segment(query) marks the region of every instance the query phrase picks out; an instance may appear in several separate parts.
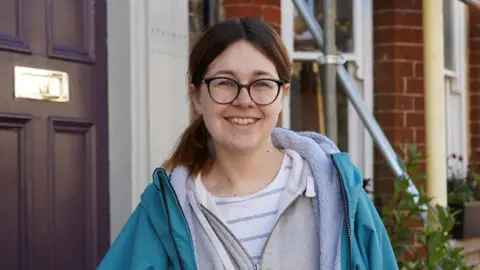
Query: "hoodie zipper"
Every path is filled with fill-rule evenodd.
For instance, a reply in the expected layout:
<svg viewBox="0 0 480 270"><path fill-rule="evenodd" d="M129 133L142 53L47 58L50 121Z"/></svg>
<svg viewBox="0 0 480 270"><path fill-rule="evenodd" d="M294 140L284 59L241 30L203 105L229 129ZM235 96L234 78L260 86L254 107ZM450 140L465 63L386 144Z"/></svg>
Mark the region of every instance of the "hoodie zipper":
<svg viewBox="0 0 480 270"><path fill-rule="evenodd" d="M276 222L265 242L263 247L261 253L257 266L259 267L257 268L253 268L256 270L260 270L261 268L261 263L264 256L264 253L267 245L271 237L281 218L284 214L290 207L292 205L297 201L300 196L298 194L287 206L282 213L281 213Z"/></svg>
<svg viewBox="0 0 480 270"><path fill-rule="evenodd" d="M230 235L234 240L240 247L244 253L249 259L249 260L254 268L253 269L255 270L260 269L251 259L249 255L247 250L245 248L240 242L231 230L214 214L204 206L201 204L198 205L203 209L201 210L203 210L207 212L224 228Z"/></svg>
<svg viewBox="0 0 480 270"><path fill-rule="evenodd" d="M348 269L353 269L352 262L352 243L351 228L349 216L349 208L346 190L343 177L333 156L333 154L330 154L331 159L333 163L340 181L342 198L343 200L344 213L344 217L346 222L346 226L348 239L349 263Z"/></svg>
<svg viewBox="0 0 480 270"><path fill-rule="evenodd" d="M250 259L251 262L253 267L253 270L260 270L262 269L261 262L263 258L266 247L271 237L281 218L288 209L297 201L300 196L298 194L287 206L278 218L275 224L266 240L262 249L260 257L257 264L256 264ZM232 237L235 241L241 248L246 255L250 258L250 257L247 251L244 247L229 228L215 215L205 207L204 206L200 204L201 207L210 214L213 218L217 220L221 225Z"/></svg>

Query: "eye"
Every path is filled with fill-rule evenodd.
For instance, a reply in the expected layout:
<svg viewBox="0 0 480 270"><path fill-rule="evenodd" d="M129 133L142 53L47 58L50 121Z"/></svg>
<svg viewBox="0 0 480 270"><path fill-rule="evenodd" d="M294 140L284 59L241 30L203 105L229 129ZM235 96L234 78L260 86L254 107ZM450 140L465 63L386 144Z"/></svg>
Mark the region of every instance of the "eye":
<svg viewBox="0 0 480 270"><path fill-rule="evenodd" d="M225 78L216 78L211 81L211 85L215 87L236 87L236 83L233 80Z"/></svg>
<svg viewBox="0 0 480 270"><path fill-rule="evenodd" d="M219 81L218 84L219 85L232 86L234 83L232 81L226 80L222 80L224 81Z"/></svg>
<svg viewBox="0 0 480 270"><path fill-rule="evenodd" d="M266 80L261 80L256 82L255 82L253 86L254 87L258 89L263 89L267 90L270 89L274 89L276 87L276 83L272 81Z"/></svg>

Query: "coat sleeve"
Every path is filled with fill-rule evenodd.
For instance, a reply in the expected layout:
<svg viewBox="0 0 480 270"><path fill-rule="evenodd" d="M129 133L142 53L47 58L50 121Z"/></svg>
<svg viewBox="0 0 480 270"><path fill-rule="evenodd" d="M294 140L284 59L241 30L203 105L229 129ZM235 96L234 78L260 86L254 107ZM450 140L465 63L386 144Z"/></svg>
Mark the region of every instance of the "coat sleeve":
<svg viewBox="0 0 480 270"><path fill-rule="evenodd" d="M146 212L140 204L135 210L110 248L96 270L149 270L170 269L169 264L168 257L162 244L155 232Z"/></svg>
<svg viewBox="0 0 480 270"><path fill-rule="evenodd" d="M374 270L389 269L393 270L398 269L397 261L388 235L384 225L380 217L371 200L368 196L365 191L362 190L359 198L356 219L356 224L355 228L356 232L356 239L358 243L361 259L363 266L359 269L369 269Z"/></svg>
<svg viewBox="0 0 480 270"><path fill-rule="evenodd" d="M380 270L386 269L393 270L398 269L398 265L388 234L376 208L371 200L361 185L359 185L358 198L356 205L356 211L354 225L354 230L355 236L353 240L353 245L357 247L353 251L353 260L356 265L357 269ZM363 183L363 178L357 168L355 168L355 174L356 182Z"/></svg>

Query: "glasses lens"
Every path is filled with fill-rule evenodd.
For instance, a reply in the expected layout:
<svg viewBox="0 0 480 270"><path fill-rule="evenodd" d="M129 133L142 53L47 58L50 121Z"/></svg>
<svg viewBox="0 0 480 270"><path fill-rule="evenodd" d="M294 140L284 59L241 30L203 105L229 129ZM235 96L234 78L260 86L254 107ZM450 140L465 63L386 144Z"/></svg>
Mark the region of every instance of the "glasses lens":
<svg viewBox="0 0 480 270"><path fill-rule="evenodd" d="M252 100L256 103L262 105L266 105L271 103L274 102L278 95L279 90L279 86L277 82L270 80L265 80L267 79L263 80L259 80L253 83L250 89L250 92Z"/></svg>
<svg viewBox="0 0 480 270"><path fill-rule="evenodd" d="M217 79L213 79L210 83L210 94L213 100L218 103L229 103L233 101L236 97L238 92L238 86L235 81L232 80L227 78L215 78Z"/></svg>

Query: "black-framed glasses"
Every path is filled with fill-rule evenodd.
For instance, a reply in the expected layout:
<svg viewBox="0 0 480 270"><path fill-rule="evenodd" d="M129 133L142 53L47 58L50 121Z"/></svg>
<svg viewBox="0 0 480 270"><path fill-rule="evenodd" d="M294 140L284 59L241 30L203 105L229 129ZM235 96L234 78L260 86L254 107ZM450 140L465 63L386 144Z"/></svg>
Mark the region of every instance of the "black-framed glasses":
<svg viewBox="0 0 480 270"><path fill-rule="evenodd" d="M262 105L263 106L271 104L278 98L281 88L284 85L283 81L272 79L259 79L247 84L241 84L230 78L224 77L205 78L203 81L207 86L209 94L213 101L219 104L231 104L238 96L242 88L246 88L247 91L252 101L258 105Z"/></svg>

